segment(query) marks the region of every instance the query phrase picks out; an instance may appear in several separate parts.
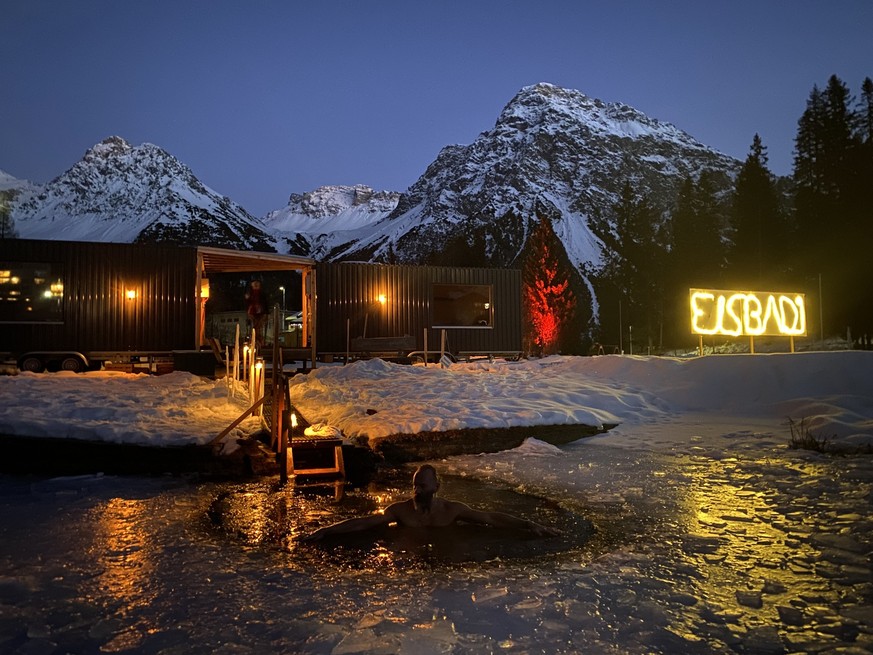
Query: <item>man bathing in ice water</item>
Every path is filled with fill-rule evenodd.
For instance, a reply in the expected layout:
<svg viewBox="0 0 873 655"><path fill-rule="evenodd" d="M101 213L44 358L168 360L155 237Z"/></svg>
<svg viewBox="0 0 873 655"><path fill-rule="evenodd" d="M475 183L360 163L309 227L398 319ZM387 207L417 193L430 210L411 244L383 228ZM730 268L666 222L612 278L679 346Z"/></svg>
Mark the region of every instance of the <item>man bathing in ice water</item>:
<svg viewBox="0 0 873 655"><path fill-rule="evenodd" d="M413 477L414 494L412 498L392 504L381 513L365 517L349 519L317 530L303 539L307 541L319 540L327 536L361 531L373 528L386 526L395 523L403 527L446 527L461 521L503 528L514 528L527 530L538 536L556 536L560 531L505 513L476 510L463 503L435 497L440 485L435 467L428 465L423 465L417 469Z"/></svg>

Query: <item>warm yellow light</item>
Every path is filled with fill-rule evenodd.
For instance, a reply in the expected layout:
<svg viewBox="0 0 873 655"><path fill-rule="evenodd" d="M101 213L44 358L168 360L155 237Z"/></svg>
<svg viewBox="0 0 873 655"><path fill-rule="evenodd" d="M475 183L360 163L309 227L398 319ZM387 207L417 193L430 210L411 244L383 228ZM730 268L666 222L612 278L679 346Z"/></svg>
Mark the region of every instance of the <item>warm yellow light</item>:
<svg viewBox="0 0 873 655"><path fill-rule="evenodd" d="M380 294L378 297L378 302L383 305L386 304L387 300L387 296L384 294Z"/></svg>
<svg viewBox="0 0 873 655"><path fill-rule="evenodd" d="M259 370L263 368L263 363L262 361L258 361L255 365L255 369Z"/></svg>
<svg viewBox="0 0 873 655"><path fill-rule="evenodd" d="M732 336L803 336L807 334L804 294L795 293L690 289L691 330L693 334Z"/></svg>
<svg viewBox="0 0 873 655"><path fill-rule="evenodd" d="M129 300L133 300L137 298L137 291L132 289L128 289L125 293L125 297Z"/></svg>
<svg viewBox="0 0 873 655"><path fill-rule="evenodd" d="M46 298L51 298L53 294L52 294L51 290L47 290L43 292L43 296Z"/></svg>
<svg viewBox="0 0 873 655"><path fill-rule="evenodd" d="M296 428L298 425L298 421L296 415L296 413L291 413L290 417L291 423L292 428Z"/></svg>
<svg viewBox="0 0 873 655"><path fill-rule="evenodd" d="M205 300L209 299L210 295L210 284L208 278L202 278L201 281L200 295L201 299Z"/></svg>
<svg viewBox="0 0 873 655"><path fill-rule="evenodd" d="M64 285L60 280L51 284L50 287L51 295L58 297L63 295Z"/></svg>

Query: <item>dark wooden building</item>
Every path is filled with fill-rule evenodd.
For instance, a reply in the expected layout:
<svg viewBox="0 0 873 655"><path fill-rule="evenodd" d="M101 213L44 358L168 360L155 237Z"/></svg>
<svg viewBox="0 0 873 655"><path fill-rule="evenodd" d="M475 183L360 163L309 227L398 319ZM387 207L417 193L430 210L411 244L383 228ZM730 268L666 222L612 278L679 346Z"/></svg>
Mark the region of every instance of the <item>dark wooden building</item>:
<svg viewBox="0 0 873 655"><path fill-rule="evenodd" d="M409 350L424 350L426 330L429 352L440 351L441 335L445 330L448 350L455 354L472 353L482 354L520 352L522 347L521 271L512 269L390 265L363 263L319 263L316 268L317 282L318 353L341 353L345 351L377 350L380 339L390 345L405 337L404 345L415 345Z"/></svg>
<svg viewBox="0 0 873 655"><path fill-rule="evenodd" d="M522 346L521 275L519 270L423 266L400 266L363 263L316 263L312 259L272 253L244 252L207 247L8 239L0 240L0 354L16 361L22 369L36 371L51 367L77 371L107 361L137 361L142 358L208 349L206 335L210 275L219 280L223 273L235 278L270 272L278 276L284 308L285 290L300 284L300 318L294 324L295 347L286 349L287 358L316 362L320 355L376 356L384 352L409 353L416 351L439 352L444 335L446 349L455 355L520 353Z"/></svg>
<svg viewBox="0 0 873 655"><path fill-rule="evenodd" d="M39 370L48 364L70 370L79 370L103 360L149 356L156 353L199 350L204 342L203 326L208 295L208 276L214 273L266 271L301 271L304 286L311 283L314 260L268 253L242 252L207 247L55 241L48 240L4 239L0 241L0 351L17 360L26 370Z"/></svg>

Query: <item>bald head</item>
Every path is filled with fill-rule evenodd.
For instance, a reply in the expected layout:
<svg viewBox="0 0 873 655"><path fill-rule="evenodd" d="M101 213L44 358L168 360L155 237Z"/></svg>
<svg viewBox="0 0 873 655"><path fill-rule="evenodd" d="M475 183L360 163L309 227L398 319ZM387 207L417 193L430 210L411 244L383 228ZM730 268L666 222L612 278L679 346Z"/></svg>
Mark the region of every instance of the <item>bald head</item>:
<svg viewBox="0 0 873 655"><path fill-rule="evenodd" d="M413 477L413 488L414 494L413 499L417 508L429 510L434 496L438 490L440 485L436 469L430 465L422 465L416 471Z"/></svg>

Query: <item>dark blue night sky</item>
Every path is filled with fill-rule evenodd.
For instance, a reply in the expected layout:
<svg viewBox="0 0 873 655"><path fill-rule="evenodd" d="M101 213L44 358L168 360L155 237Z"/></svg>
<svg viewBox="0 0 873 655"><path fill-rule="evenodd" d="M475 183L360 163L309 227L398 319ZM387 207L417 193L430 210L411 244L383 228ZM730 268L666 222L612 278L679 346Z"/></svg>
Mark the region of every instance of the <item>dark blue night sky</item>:
<svg viewBox="0 0 873 655"><path fill-rule="evenodd" d="M789 174L796 125L812 87L836 73L856 94L865 76L873 76L873 4L870 0L675 2L496 1L355 1L285 2L62 0L0 0L0 169L16 177L45 183L79 160L87 148L110 135L161 146L189 166L204 183L259 215L286 205L288 195L326 184L366 184L378 189L405 190L448 143L469 143L493 125L500 111L521 87L545 80L609 102L622 102L687 131L705 144L742 159L757 131L769 149L772 172Z"/></svg>

